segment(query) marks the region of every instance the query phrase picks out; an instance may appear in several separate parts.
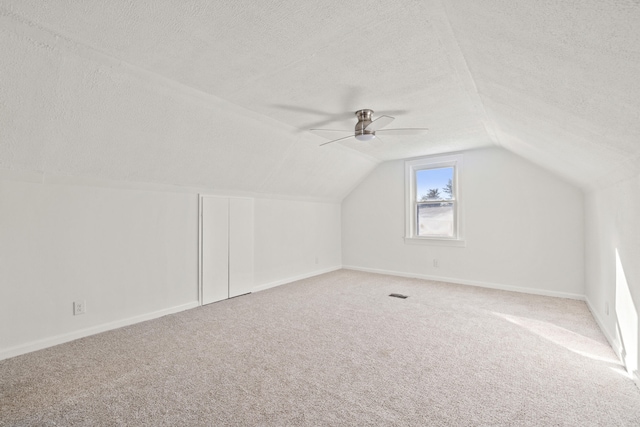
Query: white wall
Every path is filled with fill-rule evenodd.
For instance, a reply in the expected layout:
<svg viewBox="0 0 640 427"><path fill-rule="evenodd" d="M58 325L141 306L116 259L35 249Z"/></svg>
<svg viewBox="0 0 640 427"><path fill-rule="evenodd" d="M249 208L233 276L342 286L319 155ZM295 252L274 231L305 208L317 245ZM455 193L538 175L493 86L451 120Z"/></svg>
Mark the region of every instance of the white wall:
<svg viewBox="0 0 640 427"><path fill-rule="evenodd" d="M404 196L404 161L391 161L379 165L343 202L342 242L343 266L419 277L438 278L449 281L559 296L580 297L584 295L583 195L579 189L552 174L499 147L465 152L461 181L464 209L466 247L452 247L408 244L404 242L405 211ZM439 259L439 268L433 267L433 259Z"/></svg>
<svg viewBox="0 0 640 427"><path fill-rule="evenodd" d="M87 184L79 179L69 178L45 179L37 174L25 174L26 179L0 179L0 359L20 354L95 333L197 306L198 300L198 192L187 189L128 183ZM340 203L257 198L255 202L254 291L266 288L340 267ZM85 299L87 310L85 315L73 316L72 302Z"/></svg>
<svg viewBox="0 0 640 427"><path fill-rule="evenodd" d="M586 261L586 294L588 302L594 315L615 349L621 355L629 371L635 375L635 379L638 383L638 368L640 361L638 354L639 331L638 316L640 306L640 175L613 185L607 188L591 192L586 195L585 209Z"/></svg>
<svg viewBox="0 0 640 427"><path fill-rule="evenodd" d="M257 198L254 205L255 223L254 227L255 241L254 279L258 290L328 271L341 268L341 203L323 203Z"/></svg>
<svg viewBox="0 0 640 427"><path fill-rule="evenodd" d="M193 194L23 182L0 181L0 269L2 273L0 287L0 357L22 352L135 321L137 317L187 308L197 303L197 196ZM87 314L73 317L72 304L76 300L86 300Z"/></svg>

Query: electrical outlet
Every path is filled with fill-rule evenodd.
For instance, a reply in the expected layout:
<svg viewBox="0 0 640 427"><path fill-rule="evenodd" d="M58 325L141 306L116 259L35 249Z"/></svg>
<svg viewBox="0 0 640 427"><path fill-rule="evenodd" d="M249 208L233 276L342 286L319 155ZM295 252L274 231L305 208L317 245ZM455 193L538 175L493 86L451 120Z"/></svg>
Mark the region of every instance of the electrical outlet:
<svg viewBox="0 0 640 427"><path fill-rule="evenodd" d="M433 259L433 266L434 268L438 268L439 267L439 263L438 259Z"/></svg>
<svg viewBox="0 0 640 427"><path fill-rule="evenodd" d="M605 302L605 313L608 317L609 313L609 303L607 302Z"/></svg>
<svg viewBox="0 0 640 427"><path fill-rule="evenodd" d="M318 264L319 262L319 260L317 256L315 258L315 264Z"/></svg>
<svg viewBox="0 0 640 427"><path fill-rule="evenodd" d="M83 299L83 301L77 301L73 303L73 309L74 315L86 314L86 303Z"/></svg>

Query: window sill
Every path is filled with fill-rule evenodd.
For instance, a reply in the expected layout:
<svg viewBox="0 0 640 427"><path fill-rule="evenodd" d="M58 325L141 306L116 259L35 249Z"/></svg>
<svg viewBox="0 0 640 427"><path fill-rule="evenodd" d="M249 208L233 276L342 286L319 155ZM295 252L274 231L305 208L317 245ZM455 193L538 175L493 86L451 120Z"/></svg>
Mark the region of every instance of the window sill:
<svg viewBox="0 0 640 427"><path fill-rule="evenodd" d="M438 246L461 247L466 247L466 241L462 239L441 239L435 238L413 237L404 237L405 244L423 245Z"/></svg>

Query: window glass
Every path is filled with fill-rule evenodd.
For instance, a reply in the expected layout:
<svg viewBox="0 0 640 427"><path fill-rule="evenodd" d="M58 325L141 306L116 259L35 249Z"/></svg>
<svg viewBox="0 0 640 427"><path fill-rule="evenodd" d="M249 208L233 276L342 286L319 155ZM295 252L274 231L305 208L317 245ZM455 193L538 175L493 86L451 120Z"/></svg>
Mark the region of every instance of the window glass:
<svg viewBox="0 0 640 427"><path fill-rule="evenodd" d="M441 203L419 203L417 207L417 235L421 237L435 236L454 237L454 206L453 202L443 202Z"/></svg>
<svg viewBox="0 0 640 427"><path fill-rule="evenodd" d="M444 168L439 168L416 170L416 194L415 196L417 201L440 200L449 200L455 198L453 192L453 185L454 167L448 167Z"/></svg>

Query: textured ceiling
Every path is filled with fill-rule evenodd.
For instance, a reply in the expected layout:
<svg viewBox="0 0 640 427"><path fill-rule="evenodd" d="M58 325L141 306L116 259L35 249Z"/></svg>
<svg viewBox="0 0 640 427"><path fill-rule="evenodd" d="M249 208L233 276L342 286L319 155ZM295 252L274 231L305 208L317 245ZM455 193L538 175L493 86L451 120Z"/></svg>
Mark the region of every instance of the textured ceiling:
<svg viewBox="0 0 640 427"><path fill-rule="evenodd" d="M236 1L79 1L0 0L0 168L207 187L213 189L341 199L380 161L499 144L589 189L639 172L640 146L640 30L640 6L637 0L607 2L445 1ZM391 127L429 127L430 133L420 136L387 136L374 146L353 141L318 147L324 140L307 131L311 127L352 128L355 123L353 112L365 107L397 117Z"/></svg>
<svg viewBox="0 0 640 427"><path fill-rule="evenodd" d="M640 29L640 4L639 0L617 1L592 1L534 2L499 0L474 2L456 0L447 3L450 21L489 118L503 146L550 168L587 187L599 187L640 172Z"/></svg>

